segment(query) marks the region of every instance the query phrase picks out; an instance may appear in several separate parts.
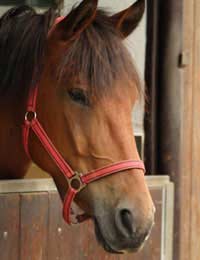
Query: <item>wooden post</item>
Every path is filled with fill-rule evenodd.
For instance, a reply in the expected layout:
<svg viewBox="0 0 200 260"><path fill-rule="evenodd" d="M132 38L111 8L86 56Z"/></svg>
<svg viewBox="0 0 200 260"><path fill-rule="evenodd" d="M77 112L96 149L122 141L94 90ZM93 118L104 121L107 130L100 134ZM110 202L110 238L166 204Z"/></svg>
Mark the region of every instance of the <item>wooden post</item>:
<svg viewBox="0 0 200 260"><path fill-rule="evenodd" d="M190 213L189 225L188 226L190 233L189 241L190 245L190 255L188 259L200 259L200 188L200 172L199 168L200 162L200 55L200 8L200 4L199 0L184 0L184 38L183 36L184 49L188 56L190 61L188 66L185 70L184 79L184 87L186 94L188 93L190 97L188 103L185 96L186 101L185 105L189 113L190 118L189 121L190 125L185 124L185 132L187 133L189 126L190 135L188 135L189 139L189 153L188 151L189 158L185 158L185 161L183 167L187 164L188 160L192 161L189 163L190 167L188 174L188 178L191 180L185 185L190 185L190 203L188 209ZM182 248L182 255L184 255L184 248ZM183 144L186 140L186 138L183 138Z"/></svg>
<svg viewBox="0 0 200 260"><path fill-rule="evenodd" d="M171 0L160 2L159 37L159 56L158 65L159 69L158 80L158 117L158 148L157 152L158 156L158 172L170 175L175 184L175 214L174 245L174 260L193 260L200 259L200 175L199 171L200 151L200 62L199 58L200 46L200 4L199 0Z"/></svg>

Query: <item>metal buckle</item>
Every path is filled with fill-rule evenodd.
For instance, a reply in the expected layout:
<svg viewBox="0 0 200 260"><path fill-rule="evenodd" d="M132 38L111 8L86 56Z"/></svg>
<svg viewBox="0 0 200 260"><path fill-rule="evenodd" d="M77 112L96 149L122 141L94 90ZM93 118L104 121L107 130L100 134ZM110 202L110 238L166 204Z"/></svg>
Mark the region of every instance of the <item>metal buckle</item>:
<svg viewBox="0 0 200 260"><path fill-rule="evenodd" d="M37 118L37 113L34 111L27 111L25 115L25 121L27 121L31 123L31 122Z"/></svg>
<svg viewBox="0 0 200 260"><path fill-rule="evenodd" d="M82 174L77 172L75 172L75 176L74 174L69 180L68 178L68 182L69 188L71 188L75 190L76 190L77 193L84 189L86 186L86 184L82 182L81 175L82 177Z"/></svg>

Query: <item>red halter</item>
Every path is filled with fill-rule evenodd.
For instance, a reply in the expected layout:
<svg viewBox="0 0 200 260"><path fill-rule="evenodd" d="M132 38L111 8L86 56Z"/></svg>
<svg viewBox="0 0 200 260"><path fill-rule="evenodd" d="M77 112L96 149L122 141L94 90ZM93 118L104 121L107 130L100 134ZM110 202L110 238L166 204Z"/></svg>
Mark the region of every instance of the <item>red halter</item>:
<svg viewBox="0 0 200 260"><path fill-rule="evenodd" d="M141 161L127 160L115 163L96 170L90 172L85 174L75 172L71 168L61 155L57 150L51 141L37 118L36 108L36 104L38 91L38 86L33 87L35 88L31 88L29 95L27 107L27 111L25 115L25 122L23 126L23 142L25 151L29 158L31 158L29 152L28 144L29 138L30 128L34 132L49 155L55 163L65 177L68 183L68 189L64 200L63 211L63 216L66 222L69 224L71 223L70 218L70 213L71 205L77 193L84 189L88 184L95 181L99 179L110 175L116 173L131 169L139 169L145 172L145 168L143 162ZM77 216L78 222L81 222L81 216ZM64 18L60 18L61 21ZM58 22L58 18L56 22Z"/></svg>
<svg viewBox="0 0 200 260"><path fill-rule="evenodd" d="M71 223L70 218L70 212L71 204L74 199L76 194L84 188L90 183L99 179L115 173L121 172L130 169L142 169L140 170L145 171L144 165L142 161L127 160L115 163L96 170L90 172L86 174L80 174L72 170L68 164L57 150L51 141L43 128L37 118L36 109L36 103L38 90L38 86L31 89L28 100L27 111L25 115L25 122L23 126L23 142L25 151L29 158L31 158L29 152L28 144L29 138L30 129L32 129L35 134L38 138L45 149L65 177L68 183L68 190L64 200L63 212L63 216L66 222L69 224Z"/></svg>

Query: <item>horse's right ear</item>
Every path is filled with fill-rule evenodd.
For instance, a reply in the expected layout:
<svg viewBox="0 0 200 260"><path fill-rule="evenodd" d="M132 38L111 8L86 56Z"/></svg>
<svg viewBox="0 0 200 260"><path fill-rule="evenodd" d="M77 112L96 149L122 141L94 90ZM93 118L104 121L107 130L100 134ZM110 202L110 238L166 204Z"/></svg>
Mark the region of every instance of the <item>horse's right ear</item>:
<svg viewBox="0 0 200 260"><path fill-rule="evenodd" d="M142 18L145 10L145 0L137 0L133 5L126 9L112 16L111 17L111 21L116 29L119 31L123 39L124 38L125 38L131 34L135 29L138 25Z"/></svg>
<svg viewBox="0 0 200 260"><path fill-rule="evenodd" d="M96 16L96 15L98 0L83 0L78 6L73 8L71 12L59 22L57 24L54 29L52 33L53 34L55 33L56 36L60 38L58 39L64 41L69 41L77 37L77 35L87 28L88 25L90 25Z"/></svg>

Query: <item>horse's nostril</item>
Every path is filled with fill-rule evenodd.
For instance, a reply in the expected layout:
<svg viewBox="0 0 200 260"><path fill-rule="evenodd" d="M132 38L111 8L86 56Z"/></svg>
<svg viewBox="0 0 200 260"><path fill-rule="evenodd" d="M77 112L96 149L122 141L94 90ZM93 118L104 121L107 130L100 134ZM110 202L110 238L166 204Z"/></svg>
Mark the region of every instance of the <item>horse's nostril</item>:
<svg viewBox="0 0 200 260"><path fill-rule="evenodd" d="M133 216L130 210L126 209L122 209L121 211L120 209L119 216L120 220L122 228L123 228L126 233L126 235L130 235L129 236L133 234L134 230L133 229Z"/></svg>
<svg viewBox="0 0 200 260"><path fill-rule="evenodd" d="M150 234L152 225L153 219L149 218L144 218L144 215L140 216L137 210L127 208L123 207L125 208L120 208L116 209L115 214L115 221L116 235L116 239L118 239L118 242L122 248L137 249L139 249L148 238Z"/></svg>

